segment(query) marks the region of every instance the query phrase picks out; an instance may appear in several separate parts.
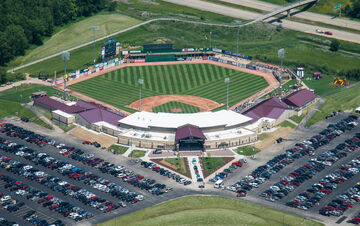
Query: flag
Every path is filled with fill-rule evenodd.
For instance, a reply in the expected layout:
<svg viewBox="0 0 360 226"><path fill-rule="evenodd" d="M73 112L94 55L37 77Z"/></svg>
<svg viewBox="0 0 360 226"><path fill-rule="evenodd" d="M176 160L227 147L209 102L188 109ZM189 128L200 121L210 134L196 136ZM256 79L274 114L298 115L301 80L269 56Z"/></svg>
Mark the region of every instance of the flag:
<svg viewBox="0 0 360 226"><path fill-rule="evenodd" d="M341 9L341 4L339 3L332 9L339 10Z"/></svg>

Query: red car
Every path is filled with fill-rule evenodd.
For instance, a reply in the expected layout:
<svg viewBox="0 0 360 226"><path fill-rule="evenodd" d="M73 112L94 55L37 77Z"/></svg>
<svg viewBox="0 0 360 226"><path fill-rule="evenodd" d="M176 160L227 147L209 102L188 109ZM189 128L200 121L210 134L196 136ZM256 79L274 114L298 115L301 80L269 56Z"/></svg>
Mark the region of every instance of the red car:
<svg viewBox="0 0 360 226"><path fill-rule="evenodd" d="M244 192L240 192L242 193L238 193L237 196L238 197L245 197L246 195L246 193Z"/></svg>
<svg viewBox="0 0 360 226"><path fill-rule="evenodd" d="M83 141L82 144L88 145L92 142L89 141Z"/></svg>
<svg viewBox="0 0 360 226"><path fill-rule="evenodd" d="M325 33L323 34L329 35L333 35L333 33L329 31L325 31Z"/></svg>

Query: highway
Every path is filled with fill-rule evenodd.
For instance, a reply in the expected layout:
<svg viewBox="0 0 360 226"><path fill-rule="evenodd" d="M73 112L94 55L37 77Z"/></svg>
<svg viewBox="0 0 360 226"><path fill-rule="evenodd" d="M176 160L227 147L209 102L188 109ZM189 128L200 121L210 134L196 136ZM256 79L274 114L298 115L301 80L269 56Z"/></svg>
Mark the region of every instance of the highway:
<svg viewBox="0 0 360 226"><path fill-rule="evenodd" d="M230 7L212 3L198 0L163 0L175 4L176 4L194 8L219 14L232 17L248 20L254 20L263 14L258 13ZM316 29L329 30L328 28L324 27L305 24L298 22L291 21L284 19L281 23L283 27L289 29L302 32L309 33L322 36L335 38L341 40L348 41L360 44L360 34L357 34L345 31L342 31L334 29L330 29L333 34L332 36L328 36L321 34L315 32ZM277 22L272 24L279 24ZM270 19L276 19L275 17Z"/></svg>
<svg viewBox="0 0 360 226"><path fill-rule="evenodd" d="M311 21L324 23L337 26L348 28L356 30L360 30L360 22L348 20L349 19L334 18L330 16L316 13L308 12L303 12L296 14L297 10L291 10L291 13L295 12L296 15L292 16L294 17ZM280 5L273 4L261 1L253 0L221 0L221 1L238 5L240 5L248 7L265 11L272 11L281 7Z"/></svg>

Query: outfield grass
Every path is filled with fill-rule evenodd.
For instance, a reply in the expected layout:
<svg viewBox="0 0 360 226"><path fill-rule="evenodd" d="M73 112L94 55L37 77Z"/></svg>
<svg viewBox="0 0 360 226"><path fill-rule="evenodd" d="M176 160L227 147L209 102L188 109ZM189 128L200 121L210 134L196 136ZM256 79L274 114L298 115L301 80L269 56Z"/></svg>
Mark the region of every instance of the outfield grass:
<svg viewBox="0 0 360 226"><path fill-rule="evenodd" d="M342 110L342 111L351 109L354 111L356 107L360 106L360 85L358 85L353 87L337 93L330 95L326 96L326 101L305 124L306 127L309 127L319 121L323 120L325 117L327 115L334 111Z"/></svg>
<svg viewBox="0 0 360 226"><path fill-rule="evenodd" d="M174 112L177 113L196 113L200 111L200 110L198 107L190 105L175 101L172 101L156 107L153 107L152 110L154 112L162 112L175 113L170 110L172 109L181 109L181 112Z"/></svg>
<svg viewBox="0 0 360 226"><path fill-rule="evenodd" d="M187 173L186 170L185 164L184 162L184 158L166 158L165 161L177 167L180 172L185 175Z"/></svg>
<svg viewBox="0 0 360 226"><path fill-rule="evenodd" d="M23 64L60 52L70 48L72 48L84 43L89 42L94 40L94 35L91 29L92 26L99 26L99 30L96 31L96 38L100 38L108 35L115 32L137 24L141 22L140 20L133 18L117 13L101 13L75 23L72 23L64 27L56 33L49 39L44 42L44 44L32 50L25 56L17 60L17 63ZM97 54L101 53L101 47L106 40L97 43ZM60 56L57 57L61 60Z"/></svg>
<svg viewBox="0 0 360 226"><path fill-rule="evenodd" d="M129 156L136 158L144 157L146 153L146 151L140 150L133 150L130 154Z"/></svg>
<svg viewBox="0 0 360 226"><path fill-rule="evenodd" d="M115 152L119 154L124 154L128 149L128 147L117 145L114 144L112 145L107 149L112 150Z"/></svg>
<svg viewBox="0 0 360 226"><path fill-rule="evenodd" d="M137 78L144 78L144 83L142 87L142 98L159 95L172 94L178 94L199 96L222 103L226 103L226 88L224 84L224 78L229 77L231 81L229 87L229 106L233 105L261 90L267 86L267 83L263 77L250 74L230 69L209 64L187 64L183 65L171 65L149 66L126 67L70 86L70 89L74 90L122 109L133 112L134 110L125 108L124 106L130 104L138 99L138 90Z"/></svg>
<svg viewBox="0 0 360 226"><path fill-rule="evenodd" d="M247 145L249 146L245 146L239 147L237 148L236 151L238 154L246 156L250 156L254 155L262 150L259 149L254 147L255 146ZM268 134L263 134L266 135ZM261 138L264 139L266 138Z"/></svg>
<svg viewBox="0 0 360 226"><path fill-rule="evenodd" d="M99 224L100 226L131 225L161 226L176 225L198 226L207 225L244 225L261 226L265 225L278 226L282 225L297 226L320 226L324 224L293 214L290 214L244 201L218 196L188 196L166 202L134 212L118 218Z"/></svg>

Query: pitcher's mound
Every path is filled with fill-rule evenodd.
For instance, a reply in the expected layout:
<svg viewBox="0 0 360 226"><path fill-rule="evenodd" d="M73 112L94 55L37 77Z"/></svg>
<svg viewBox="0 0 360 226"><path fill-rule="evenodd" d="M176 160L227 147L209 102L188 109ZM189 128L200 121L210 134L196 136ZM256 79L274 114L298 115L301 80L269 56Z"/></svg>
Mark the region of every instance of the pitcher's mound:
<svg viewBox="0 0 360 226"><path fill-rule="evenodd" d="M176 112L174 113L178 112L176 113L182 112L182 109L178 108L175 108L171 109L171 112Z"/></svg>

